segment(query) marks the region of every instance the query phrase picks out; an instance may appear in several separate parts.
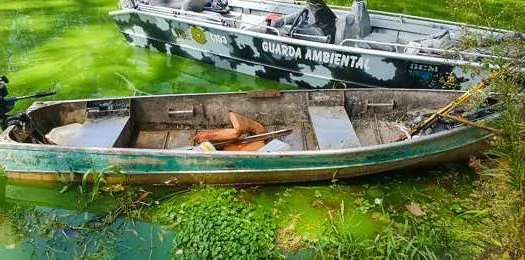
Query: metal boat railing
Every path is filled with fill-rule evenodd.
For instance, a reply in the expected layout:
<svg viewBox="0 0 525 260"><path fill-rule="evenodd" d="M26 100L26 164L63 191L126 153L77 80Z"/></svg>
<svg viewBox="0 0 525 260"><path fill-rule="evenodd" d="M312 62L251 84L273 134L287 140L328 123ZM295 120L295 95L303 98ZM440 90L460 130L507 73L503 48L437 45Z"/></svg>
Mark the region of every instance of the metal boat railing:
<svg viewBox="0 0 525 260"><path fill-rule="evenodd" d="M349 39L349 38L341 41L338 45L343 45L348 42L361 43L375 44L396 47L396 52L398 47L409 49L413 49L430 51L435 52L442 53L446 53L459 55L461 60L465 60L463 56L469 56L481 58L502 59L511 59L509 58L492 55L477 53L466 52L457 50L451 50L427 47L396 43L388 43L376 41L357 39Z"/></svg>
<svg viewBox="0 0 525 260"><path fill-rule="evenodd" d="M212 22L219 25L230 26L237 28L237 25L247 25L259 27L269 30L273 31L277 36L281 36L280 31L276 28L265 25L247 22L240 19L234 18L225 17L221 16L221 17L194 12L190 11L186 11L178 9L174 9L165 7L145 5L138 3L136 9L142 11L147 11L161 14L166 15L178 16L187 19L201 21L205 18L205 22ZM240 28L238 29L247 30L247 29Z"/></svg>

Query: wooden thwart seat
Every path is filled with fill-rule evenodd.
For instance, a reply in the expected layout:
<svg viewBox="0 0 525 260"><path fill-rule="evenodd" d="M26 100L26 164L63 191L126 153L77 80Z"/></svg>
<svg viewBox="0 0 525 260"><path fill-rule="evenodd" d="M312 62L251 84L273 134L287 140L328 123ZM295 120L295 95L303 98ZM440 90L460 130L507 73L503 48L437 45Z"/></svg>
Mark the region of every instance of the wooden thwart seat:
<svg viewBox="0 0 525 260"><path fill-rule="evenodd" d="M343 106L310 106L308 109L311 122L314 129L319 149L322 150L337 149L341 149L361 146L355 130Z"/></svg>
<svg viewBox="0 0 525 260"><path fill-rule="evenodd" d="M72 147L114 147L118 146L119 140L125 131L130 121L130 116L113 116L111 117L91 118L86 120L66 145Z"/></svg>

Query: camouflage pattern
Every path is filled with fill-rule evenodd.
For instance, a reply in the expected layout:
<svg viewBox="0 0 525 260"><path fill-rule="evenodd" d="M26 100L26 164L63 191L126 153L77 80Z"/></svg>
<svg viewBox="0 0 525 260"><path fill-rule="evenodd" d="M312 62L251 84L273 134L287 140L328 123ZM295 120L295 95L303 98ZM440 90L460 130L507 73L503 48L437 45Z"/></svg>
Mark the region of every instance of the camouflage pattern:
<svg viewBox="0 0 525 260"><path fill-rule="evenodd" d="M480 81L489 72L474 73L462 62L431 57L400 54L301 40L236 28L232 24L219 25L200 19L189 19L133 9L110 12L129 44L173 55L177 55L207 63L215 66L304 88L386 87L391 88L419 88L440 89L444 88L465 89ZM258 31L265 30L262 26Z"/></svg>

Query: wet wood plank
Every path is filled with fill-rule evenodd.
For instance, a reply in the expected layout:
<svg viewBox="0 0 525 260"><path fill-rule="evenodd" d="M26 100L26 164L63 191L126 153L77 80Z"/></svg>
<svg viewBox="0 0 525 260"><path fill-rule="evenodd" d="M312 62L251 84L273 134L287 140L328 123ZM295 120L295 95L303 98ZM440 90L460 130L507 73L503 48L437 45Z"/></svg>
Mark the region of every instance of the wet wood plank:
<svg viewBox="0 0 525 260"><path fill-rule="evenodd" d="M175 131L170 131L169 134L168 140L165 148L168 149L174 149L186 147L191 145L191 143L192 139L195 134L196 130L173 130Z"/></svg>
<svg viewBox="0 0 525 260"><path fill-rule="evenodd" d="M292 133L288 135L278 138L280 140L290 145L290 151L301 151L306 149L306 145L305 140L303 133L303 129L302 125L288 126L284 126L278 125L280 126L270 126L266 128L269 132L281 130L286 129L293 129ZM271 141L272 140L268 140L267 142Z"/></svg>
<svg viewBox="0 0 525 260"><path fill-rule="evenodd" d="M303 134L305 135L306 145L306 149L309 150L318 150L318 147L316 138L315 133L310 125L306 123L304 123L303 126Z"/></svg>
<svg viewBox="0 0 525 260"><path fill-rule="evenodd" d="M138 135L134 146L135 148L152 149L163 149L167 140L168 131L141 131Z"/></svg>
<svg viewBox="0 0 525 260"><path fill-rule="evenodd" d="M293 130L291 134L283 137L282 140L283 142L288 143L291 147L290 151L300 151L305 150L305 140L302 126L295 126L291 127Z"/></svg>

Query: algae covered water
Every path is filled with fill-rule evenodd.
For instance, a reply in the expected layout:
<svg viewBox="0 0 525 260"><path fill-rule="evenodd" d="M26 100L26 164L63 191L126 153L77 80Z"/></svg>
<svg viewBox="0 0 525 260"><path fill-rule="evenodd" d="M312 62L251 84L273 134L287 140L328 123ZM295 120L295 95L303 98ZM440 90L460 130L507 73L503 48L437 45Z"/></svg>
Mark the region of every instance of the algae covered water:
<svg viewBox="0 0 525 260"><path fill-rule="evenodd" d="M102 194L93 201L88 197L89 205L78 212L80 204L87 199L81 197L77 188L64 191L62 185L39 185L7 182L4 178L1 183L4 193L0 213L0 254L8 259L53 258L62 259L100 257L115 259L168 259L180 253L182 258L192 258L184 253L185 246L193 244L200 249L210 251L208 257L215 258L221 254L211 255L213 251L225 245L232 246L231 256L244 256L239 252L257 248L275 252L274 257L279 255L294 258L318 258L318 251L328 236L331 240L333 229L357 239L375 239L377 234L396 223L400 229L405 229L408 221L415 221L422 226L441 223L454 232L467 233L476 229L465 225L484 217L482 211L475 210L470 192L475 175L462 168L444 168L436 171L397 172L326 183L308 183L289 185L275 185L240 187L219 187L199 186L179 188L167 187L140 187L139 192L132 195L132 200L147 190L153 198L145 208L128 208L129 212L108 221L108 211L115 212L123 205L127 194L114 191L114 195ZM416 210L409 208L415 204ZM259 251L252 251L252 256Z"/></svg>
<svg viewBox="0 0 525 260"><path fill-rule="evenodd" d="M361 241L375 238L377 234L394 225L401 231L410 220L423 223L446 222L461 233L461 225L483 217L483 212L474 208L470 192L475 176L464 168L441 168L434 171L416 170L323 183L242 187L192 187L180 192L172 188L138 187L129 195L115 187L110 187L94 200L80 196L78 186L50 185L30 185L10 182L0 177L0 254L3 259L82 258L148 259L185 258L187 245L198 245L200 256L219 257L222 243L230 238L236 247L225 258L256 252L275 252L274 257L280 255L297 258L316 257L319 252L332 256L340 241ZM31 1L27 0L6 0L0 6L0 74L6 74L12 82L9 89L11 96L21 96L39 91L54 90L59 94L52 99L67 99L194 92L242 91L256 89L289 89L293 87L224 70L175 56L168 56L128 45L107 13L117 8L116 1L96 0L78 1L66 0ZM143 204L135 202L145 193L152 198ZM17 104L16 110L21 111L29 105L29 101ZM181 227L180 223L190 223Z"/></svg>
<svg viewBox="0 0 525 260"><path fill-rule="evenodd" d="M113 20L109 17L108 12L117 9L117 1L88 1L54 0L41 2L6 0L0 6L0 13L2 17L0 24L0 73L7 74L12 83L10 90L13 96L53 89L58 92L56 99L67 99L138 95L143 94L162 94L188 92L207 92L236 91L266 88L290 88L274 82L267 81L220 69L174 56L170 57L162 54L131 47L124 40ZM22 103L16 107L23 109L29 103Z"/></svg>

